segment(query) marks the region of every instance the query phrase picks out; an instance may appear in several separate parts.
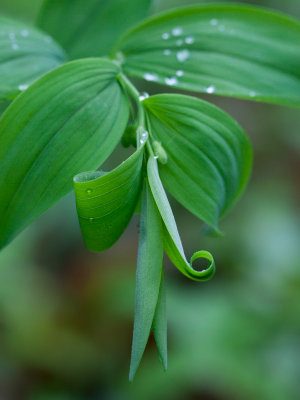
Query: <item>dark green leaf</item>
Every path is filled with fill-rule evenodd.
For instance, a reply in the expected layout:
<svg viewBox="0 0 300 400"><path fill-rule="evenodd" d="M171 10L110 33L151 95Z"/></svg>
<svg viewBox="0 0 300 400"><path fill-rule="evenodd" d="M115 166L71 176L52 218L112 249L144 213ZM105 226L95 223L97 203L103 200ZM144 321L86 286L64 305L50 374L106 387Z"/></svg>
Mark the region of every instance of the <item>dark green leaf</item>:
<svg viewBox="0 0 300 400"><path fill-rule="evenodd" d="M93 251L102 251L112 246L119 238L128 224L133 214L138 201L142 182L142 167L144 142L135 153L119 166L109 173L104 174L100 171L81 173L74 178L74 183L78 216L82 233L86 246Z"/></svg>
<svg viewBox="0 0 300 400"><path fill-rule="evenodd" d="M108 157L121 137L128 119L128 102L116 78L119 68L110 61L101 59L86 59L66 64L47 74L31 86L10 105L0 120L0 213L1 217L0 236L0 248L7 243L30 222L72 189L72 177L85 169L95 169Z"/></svg>
<svg viewBox="0 0 300 400"><path fill-rule="evenodd" d="M90 0L46 0L38 20L38 25L44 30L52 35L67 51L71 58L77 58L91 56L98 56L107 55L115 42L126 29L147 16L151 0Z"/></svg>
<svg viewBox="0 0 300 400"><path fill-rule="evenodd" d="M20 91L24 90L35 80L45 73L58 66L64 61L65 55L62 49L48 36L34 28L23 23L12 20L4 17L0 17L0 74L1 78L0 89L0 98L11 97Z"/></svg>
<svg viewBox="0 0 300 400"><path fill-rule="evenodd" d="M136 289L135 314L131 361L129 379L132 381L140 362L148 340L158 302L159 297L162 273L163 249L161 218L154 201L148 183L145 183L143 193L138 258L138 263L136 277ZM161 332L161 328L165 329L167 327L161 322L165 320L162 300L160 297L159 308L157 314L155 328L156 335L160 348L166 333L165 330Z"/></svg>
<svg viewBox="0 0 300 400"><path fill-rule="evenodd" d="M212 255L206 251L199 251L193 254L190 264L186 259L181 241L173 214L159 176L156 159L153 156L149 158L147 167L149 183L158 208L164 223L164 249L173 263L184 275L193 280L200 281L211 279L215 271L215 264ZM209 262L208 266L201 270L194 269L192 264L197 258L205 259Z"/></svg>
<svg viewBox="0 0 300 400"><path fill-rule="evenodd" d="M237 5L201 5L168 12L149 19L127 33L116 47L115 52L122 52L125 72L132 75L183 89L258 100L300 107L300 22L279 14L262 9Z"/></svg>
<svg viewBox="0 0 300 400"><path fill-rule="evenodd" d="M193 97L181 95L170 95L166 94L151 97L143 101L153 137L160 142L167 154L167 162L160 165L160 173L163 183L171 194L190 211L218 231L218 219L232 207L242 192L248 180L251 168L252 156L250 144L246 135L237 123L227 114L213 105Z"/></svg>

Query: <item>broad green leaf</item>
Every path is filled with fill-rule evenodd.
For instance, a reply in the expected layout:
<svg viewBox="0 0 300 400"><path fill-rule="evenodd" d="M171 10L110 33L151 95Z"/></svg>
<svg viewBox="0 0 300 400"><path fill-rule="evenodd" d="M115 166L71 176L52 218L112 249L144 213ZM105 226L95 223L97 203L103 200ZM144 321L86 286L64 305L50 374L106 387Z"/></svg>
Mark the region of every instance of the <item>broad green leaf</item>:
<svg viewBox="0 0 300 400"><path fill-rule="evenodd" d="M236 5L201 5L171 11L149 19L131 30L122 38L114 50L113 55L123 60L125 72L131 75L182 89L257 100L300 107L300 22L274 12L252 7Z"/></svg>
<svg viewBox="0 0 300 400"><path fill-rule="evenodd" d="M241 127L228 115L218 108L204 101L190 96L171 94L152 96L142 102L148 115L148 121L153 137L160 142L167 154L167 162L160 165L160 173L162 181L169 192L192 213L218 231L218 219L230 209L237 200L247 183L251 169L252 157L251 147L248 139Z"/></svg>
<svg viewBox="0 0 300 400"><path fill-rule="evenodd" d="M30 222L71 190L73 176L84 170L97 168L110 154L121 137L127 123L129 111L126 97L116 78L119 68L110 61L101 59L87 59L68 63L48 73L23 92L7 109L0 120L0 213L1 217L0 234L0 247L6 244Z"/></svg>
<svg viewBox="0 0 300 400"><path fill-rule="evenodd" d="M53 41L50 37L36 29L23 23L12 20L4 17L0 17L0 74L1 78L0 89L0 98L11 97L26 89L31 83L42 75L60 65L65 60L65 54L58 44Z"/></svg>
<svg viewBox="0 0 300 400"><path fill-rule="evenodd" d="M116 40L131 26L147 16L151 0L83 0L46 0L40 14L37 22L40 27L54 37L67 51L71 58L76 58L107 55L110 51Z"/></svg>
<svg viewBox="0 0 300 400"><path fill-rule="evenodd" d="M164 239L164 249L173 263L184 275L193 280L198 281L204 281L212 278L215 271L215 264L212 255L206 251L199 251L193 254L190 264L186 259L181 241L173 214L169 203L160 179L156 160L155 156L151 156L148 161L147 168L149 183L156 203L164 223L165 230L163 235ZM208 260L209 264L204 270L197 270L193 268L193 261L200 258Z"/></svg>
<svg viewBox="0 0 300 400"><path fill-rule="evenodd" d="M108 173L97 171L82 173L74 177L74 184L78 217L82 233L86 246L93 251L102 251L112 246L119 238L128 224L133 214L139 199L142 182L142 165L145 141L142 139L138 140L142 140L142 144L133 155L115 169Z"/></svg>
<svg viewBox="0 0 300 400"><path fill-rule="evenodd" d="M163 251L163 247L161 218L154 201L148 183L145 182L143 192L138 257L138 262L136 276L136 284L135 315L133 337L130 369L129 378L132 381L140 362L148 340L158 302L159 297L162 273ZM156 325L156 331L159 345L162 341L160 336L165 336L165 332L157 332L161 327L166 328L160 321ZM159 318L163 317L162 307L160 301L159 314Z"/></svg>

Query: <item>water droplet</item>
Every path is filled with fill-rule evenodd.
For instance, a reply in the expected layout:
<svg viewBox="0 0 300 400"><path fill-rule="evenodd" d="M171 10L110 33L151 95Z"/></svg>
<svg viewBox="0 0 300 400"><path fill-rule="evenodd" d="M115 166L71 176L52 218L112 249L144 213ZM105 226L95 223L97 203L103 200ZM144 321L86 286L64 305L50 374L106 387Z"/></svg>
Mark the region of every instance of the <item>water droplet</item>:
<svg viewBox="0 0 300 400"><path fill-rule="evenodd" d="M250 91L249 94L250 97L255 97L256 96L256 92L254 91Z"/></svg>
<svg viewBox="0 0 300 400"><path fill-rule="evenodd" d="M171 85L175 85L179 82L178 81L176 77L172 77L168 78L169 77L165 78L165 83L168 85L173 86Z"/></svg>
<svg viewBox="0 0 300 400"><path fill-rule="evenodd" d="M15 38L15 33L11 32L9 34L9 38L12 40L16 39Z"/></svg>
<svg viewBox="0 0 300 400"><path fill-rule="evenodd" d="M146 79L148 81L157 81L158 79L157 75L152 73L146 73L143 75L144 79Z"/></svg>
<svg viewBox="0 0 300 400"><path fill-rule="evenodd" d="M22 91L26 90L29 86L28 84L20 84L18 87L19 90Z"/></svg>
<svg viewBox="0 0 300 400"><path fill-rule="evenodd" d="M194 43L195 42L195 38L191 36L189 36L185 38L185 43L190 44Z"/></svg>
<svg viewBox="0 0 300 400"><path fill-rule="evenodd" d="M212 85L208 86L205 90L207 94L208 92L210 94L215 92L215 87Z"/></svg>
<svg viewBox="0 0 300 400"><path fill-rule="evenodd" d="M149 97L149 94L146 92L142 92L139 97L139 100L142 101Z"/></svg>
<svg viewBox="0 0 300 400"><path fill-rule="evenodd" d="M21 31L21 35L24 37L26 37L30 34L29 33L27 29L25 29Z"/></svg>
<svg viewBox="0 0 300 400"><path fill-rule="evenodd" d="M89 196L90 195L92 194L92 189L87 189L86 192Z"/></svg>
<svg viewBox="0 0 300 400"><path fill-rule="evenodd" d="M218 28L218 30L222 32L225 31L225 26L224 25L220 25Z"/></svg>
<svg viewBox="0 0 300 400"><path fill-rule="evenodd" d="M182 39L178 39L176 42L177 47L178 46L181 46L183 44L183 40Z"/></svg>
<svg viewBox="0 0 300 400"><path fill-rule="evenodd" d="M175 36L179 36L181 35L183 31L181 27L175 27L174 29L173 27L172 34Z"/></svg>
<svg viewBox="0 0 300 400"><path fill-rule="evenodd" d="M89 221L91 224L94 220L94 218L92 217L91 218L90 216Z"/></svg>
<svg viewBox="0 0 300 400"><path fill-rule="evenodd" d="M12 49L14 50L18 50L19 48L18 44L14 43L12 45Z"/></svg>
<svg viewBox="0 0 300 400"><path fill-rule="evenodd" d="M164 55L170 55L171 54L171 50L167 49L166 48L163 52Z"/></svg>
<svg viewBox="0 0 300 400"><path fill-rule="evenodd" d="M160 157L158 155L154 155L154 159L158 159Z"/></svg>
<svg viewBox="0 0 300 400"><path fill-rule="evenodd" d="M190 54L189 50L183 49L185 50L178 51L176 55L177 59L179 62L183 62L187 60L189 58Z"/></svg>
<svg viewBox="0 0 300 400"><path fill-rule="evenodd" d="M236 31L234 29L230 29L229 32L231 34L235 34Z"/></svg>
<svg viewBox="0 0 300 400"><path fill-rule="evenodd" d="M184 75L184 71L182 70L177 70L176 73L177 76L180 77Z"/></svg>
<svg viewBox="0 0 300 400"><path fill-rule="evenodd" d="M170 34L166 32L162 34L162 39L166 40L170 38Z"/></svg>
<svg viewBox="0 0 300 400"><path fill-rule="evenodd" d="M143 128L145 127L140 126L139 128L138 126L137 132L136 130L138 140L138 144L141 146L142 145L147 141L148 137L148 132Z"/></svg>
<svg viewBox="0 0 300 400"><path fill-rule="evenodd" d="M218 24L218 20L214 18L210 20L210 24L213 26L216 26Z"/></svg>

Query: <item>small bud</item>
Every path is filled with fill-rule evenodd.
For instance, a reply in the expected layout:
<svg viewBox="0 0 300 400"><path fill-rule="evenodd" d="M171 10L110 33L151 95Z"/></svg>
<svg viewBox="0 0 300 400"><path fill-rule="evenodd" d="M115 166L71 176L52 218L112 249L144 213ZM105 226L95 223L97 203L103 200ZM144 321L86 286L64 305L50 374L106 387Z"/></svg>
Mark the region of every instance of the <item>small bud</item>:
<svg viewBox="0 0 300 400"><path fill-rule="evenodd" d="M158 161L162 164L166 164L167 162L168 157L166 152L164 148L163 147L160 142L156 141L155 140L152 144L155 156L159 157L158 158Z"/></svg>

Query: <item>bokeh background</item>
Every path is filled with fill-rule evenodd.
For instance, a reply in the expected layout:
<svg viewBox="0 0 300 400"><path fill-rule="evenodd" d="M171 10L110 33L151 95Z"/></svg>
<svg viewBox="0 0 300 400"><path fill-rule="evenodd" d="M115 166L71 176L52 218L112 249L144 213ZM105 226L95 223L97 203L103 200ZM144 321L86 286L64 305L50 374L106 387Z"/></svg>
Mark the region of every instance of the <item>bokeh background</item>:
<svg viewBox="0 0 300 400"><path fill-rule="evenodd" d="M91 253L83 245L77 220L73 193L43 215L0 254L0 399L7 400L160 400L296 400L300 398L300 137L300 115L298 110L214 96L199 95L216 104L235 117L249 135L254 149L254 168L249 186L236 207L220 224L226 236L219 239L205 237L200 222L171 199L187 255L201 248L211 251L216 258L217 272L213 280L202 284L190 282L165 260L166 271L169 341L169 369L163 373L152 338L133 383L128 383L128 375L134 307L135 271L138 235L138 216L134 218L119 242L110 250L100 254ZM33 23L41 5L42 0L1 0L0 13ZM269 7L300 17L300 2L296 0L243 1ZM119 146L105 166L110 169L126 157L129 152ZM198 2L165 0L156 2L156 10ZM167 89L140 82L139 88L153 94Z"/></svg>

